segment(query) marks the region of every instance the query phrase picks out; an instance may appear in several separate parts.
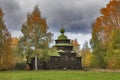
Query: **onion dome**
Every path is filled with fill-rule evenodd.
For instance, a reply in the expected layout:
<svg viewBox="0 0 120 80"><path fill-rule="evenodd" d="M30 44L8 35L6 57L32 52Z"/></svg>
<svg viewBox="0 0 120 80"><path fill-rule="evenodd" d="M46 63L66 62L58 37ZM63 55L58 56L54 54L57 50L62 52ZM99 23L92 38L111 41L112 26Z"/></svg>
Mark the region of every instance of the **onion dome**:
<svg viewBox="0 0 120 80"><path fill-rule="evenodd" d="M65 31L63 27L60 29L60 31L61 35L59 36L58 36L57 40L66 40L68 38L66 37L68 36L64 35Z"/></svg>
<svg viewBox="0 0 120 80"><path fill-rule="evenodd" d="M65 31L63 27L60 29L61 34L62 33L66 32Z"/></svg>

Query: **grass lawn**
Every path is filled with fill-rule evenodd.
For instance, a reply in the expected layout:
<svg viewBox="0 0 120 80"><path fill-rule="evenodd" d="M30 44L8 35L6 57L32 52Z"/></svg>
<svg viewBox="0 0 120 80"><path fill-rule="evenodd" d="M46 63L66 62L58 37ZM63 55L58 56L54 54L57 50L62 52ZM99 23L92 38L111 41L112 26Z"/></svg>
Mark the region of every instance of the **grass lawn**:
<svg viewBox="0 0 120 80"><path fill-rule="evenodd" d="M51 71L47 70L49 71L1 71L0 74L0 80L120 80L120 72L102 72L98 71L100 72L92 71L76 71L72 70L62 71L57 71L57 70L55 71L51 70L53 71L49 70Z"/></svg>

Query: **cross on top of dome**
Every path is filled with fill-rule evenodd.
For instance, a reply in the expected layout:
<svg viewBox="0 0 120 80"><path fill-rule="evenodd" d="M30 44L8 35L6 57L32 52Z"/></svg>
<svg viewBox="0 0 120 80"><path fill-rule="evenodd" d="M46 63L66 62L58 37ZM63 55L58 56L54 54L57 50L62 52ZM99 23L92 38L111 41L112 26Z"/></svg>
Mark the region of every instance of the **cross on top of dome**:
<svg viewBox="0 0 120 80"><path fill-rule="evenodd" d="M65 31L63 27L63 24L62 27L60 30L61 33L64 33Z"/></svg>
<svg viewBox="0 0 120 80"><path fill-rule="evenodd" d="M68 38L66 37L68 36L64 35L65 31L63 27L63 24L62 27L60 30L61 35L57 37L59 38L56 39L60 40L64 40Z"/></svg>

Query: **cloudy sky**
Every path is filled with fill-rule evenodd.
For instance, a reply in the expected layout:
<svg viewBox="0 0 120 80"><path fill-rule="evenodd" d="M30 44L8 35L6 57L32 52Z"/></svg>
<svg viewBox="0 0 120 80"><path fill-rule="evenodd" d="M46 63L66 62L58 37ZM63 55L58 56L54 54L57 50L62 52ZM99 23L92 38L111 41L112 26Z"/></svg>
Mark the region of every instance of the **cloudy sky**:
<svg viewBox="0 0 120 80"><path fill-rule="evenodd" d="M21 32L20 33L22 22L23 24L26 20L26 17L27 13L32 11L36 4L37 5L38 5L41 12L42 16L43 17L47 19L47 23L49 27L49 31L53 32L54 33L54 37L52 38L56 39L59 34L59 29L60 29L62 24L63 24L66 31L66 33L65 34L69 37L67 38L73 39L77 39L78 43L82 45L85 41L89 41L89 40L91 37L91 24L99 15L100 17L100 9L106 6L106 4L111 0L0 0L0 6L3 10L5 14L4 18L6 23L7 27L11 33L13 37L18 37L22 35Z"/></svg>

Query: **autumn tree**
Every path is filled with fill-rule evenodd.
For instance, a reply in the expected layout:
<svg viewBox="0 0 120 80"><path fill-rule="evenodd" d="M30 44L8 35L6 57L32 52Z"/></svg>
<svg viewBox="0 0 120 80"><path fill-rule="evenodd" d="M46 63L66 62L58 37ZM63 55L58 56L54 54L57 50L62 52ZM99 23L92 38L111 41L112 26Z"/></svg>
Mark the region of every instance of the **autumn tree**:
<svg viewBox="0 0 120 80"><path fill-rule="evenodd" d="M84 67L90 68L91 67L92 59L93 56L90 50L90 46L89 48L88 43L86 40L85 43L84 43L81 51L82 57L82 62Z"/></svg>
<svg viewBox="0 0 120 80"><path fill-rule="evenodd" d="M37 70L37 58L40 57L38 56L42 54L47 55L47 50L49 46L49 44L52 40L51 41L52 33L48 32L47 29L48 31L48 26L46 22L46 19L41 17L41 14L38 8L38 6L36 6L33 11L32 13L28 13L27 17L27 21L22 25L22 29L21 30L23 34L23 36L20 41L21 45L22 49L23 47L23 52L27 54L28 55L26 55L28 59L31 55L35 57L35 70ZM43 59L45 59L44 57Z"/></svg>
<svg viewBox="0 0 120 80"><path fill-rule="evenodd" d="M0 9L0 70L12 69L10 68L14 67L15 63L14 62L12 51L12 49L11 42L12 42L10 33L8 32L8 28L7 30L5 23L4 25L4 19L3 21L4 12L3 14L2 9Z"/></svg>
<svg viewBox="0 0 120 80"><path fill-rule="evenodd" d="M120 33L120 29L116 29L118 30L114 30L116 31L111 35L112 37L109 49L107 50L105 59L107 63L107 68L112 69L120 69L120 35L119 37Z"/></svg>
<svg viewBox="0 0 120 80"><path fill-rule="evenodd" d="M73 49L77 54L77 56L81 56L80 49L80 45L77 41L77 39L73 40L71 40L71 43L73 47Z"/></svg>
<svg viewBox="0 0 120 80"><path fill-rule="evenodd" d="M23 55L20 51L20 50L19 46L20 48L19 43L19 38L15 37L12 37L12 49L14 57L15 62L18 63L25 61L24 60L24 53Z"/></svg>
<svg viewBox="0 0 120 80"><path fill-rule="evenodd" d="M92 39L95 39L95 35L101 42L102 40L102 45L103 43L106 47L110 45L106 44L107 43L110 41L111 41L112 37L110 36L114 31L115 30L120 28L120 23L119 18L120 20L120 13L119 15L120 11L120 8L119 10L120 5L120 1L118 0L111 0L107 5L107 7L106 8L102 8L101 11L102 16L98 17L93 25L92 31L93 29L92 34Z"/></svg>
<svg viewBox="0 0 120 80"><path fill-rule="evenodd" d="M99 65L99 67L102 66L100 67L104 67L108 65L108 61L106 64L106 56L107 58L114 55L110 53L112 53L116 50L115 49L110 47L113 46L117 46L116 42L114 42L116 38L114 37L115 35L113 37L114 32L116 32L116 30L120 30L120 1L118 0L112 0L107 4L106 8L102 8L101 11L101 16L97 18L94 24L93 23L92 31L92 35L91 44L93 49L93 53L95 56L100 58L99 60L101 61L96 60L94 61L99 61L96 63L101 62L98 64L105 64L103 65ZM110 50L113 49L113 51Z"/></svg>

